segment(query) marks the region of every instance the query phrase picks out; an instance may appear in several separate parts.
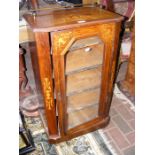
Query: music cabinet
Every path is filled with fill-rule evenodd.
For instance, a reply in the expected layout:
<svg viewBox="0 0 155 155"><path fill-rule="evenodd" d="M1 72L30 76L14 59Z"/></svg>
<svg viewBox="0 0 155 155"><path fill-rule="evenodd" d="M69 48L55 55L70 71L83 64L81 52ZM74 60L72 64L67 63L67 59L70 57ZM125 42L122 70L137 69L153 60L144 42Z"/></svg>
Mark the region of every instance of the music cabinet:
<svg viewBox="0 0 155 155"><path fill-rule="evenodd" d="M44 105L44 109L40 110L40 114L49 138L49 142L56 143L70 139L106 126L110 120L109 113L112 95L115 73L118 43L122 17L114 13L93 7L82 7L78 8L74 8L51 11L51 10L38 11L26 14L23 16L33 31L35 36L35 43L36 51L32 51L32 61L36 84L38 93L40 97L39 102Z"/></svg>

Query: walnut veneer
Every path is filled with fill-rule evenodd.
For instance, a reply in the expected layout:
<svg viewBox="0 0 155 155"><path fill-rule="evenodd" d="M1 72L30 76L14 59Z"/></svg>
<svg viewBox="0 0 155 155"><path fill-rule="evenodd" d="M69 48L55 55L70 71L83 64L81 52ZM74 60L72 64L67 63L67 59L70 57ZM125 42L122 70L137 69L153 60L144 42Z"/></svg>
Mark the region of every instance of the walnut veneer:
<svg viewBox="0 0 155 155"><path fill-rule="evenodd" d="M35 41L34 44L37 50L32 52L32 62L35 75L36 83L38 90L38 94L43 97L44 110L40 110L40 114L48 134L50 143L55 143L71 139L72 138L95 130L108 124L110 118L109 116L109 112L113 90L113 85L114 81L117 56L117 50L122 17L114 13L93 7L83 7L79 8L64 9L52 11L50 10L38 11L32 14L25 14L24 17L27 22L34 33L35 37Z"/></svg>

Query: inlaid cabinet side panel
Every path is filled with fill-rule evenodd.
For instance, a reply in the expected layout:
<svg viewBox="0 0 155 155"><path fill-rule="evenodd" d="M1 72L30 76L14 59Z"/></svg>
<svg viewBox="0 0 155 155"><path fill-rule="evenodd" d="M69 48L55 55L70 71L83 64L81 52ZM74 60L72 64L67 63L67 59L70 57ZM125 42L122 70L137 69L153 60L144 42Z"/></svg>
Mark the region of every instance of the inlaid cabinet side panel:
<svg viewBox="0 0 155 155"><path fill-rule="evenodd" d="M56 117L56 110L54 100L53 86L52 75L52 65L51 61L50 52L49 33L40 32L36 32L35 35L36 44L37 50L37 59L39 60L38 63L39 70L41 83L41 86L43 94L45 111L48 126L49 134L50 135L56 136L58 133Z"/></svg>

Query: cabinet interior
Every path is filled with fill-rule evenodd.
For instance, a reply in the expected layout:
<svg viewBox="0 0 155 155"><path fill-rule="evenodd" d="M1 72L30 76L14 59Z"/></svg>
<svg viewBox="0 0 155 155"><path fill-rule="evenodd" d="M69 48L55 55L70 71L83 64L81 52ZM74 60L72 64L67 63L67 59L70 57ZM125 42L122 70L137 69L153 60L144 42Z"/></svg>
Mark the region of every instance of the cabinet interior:
<svg viewBox="0 0 155 155"><path fill-rule="evenodd" d="M66 85L67 115L67 119L68 129L70 129L87 122L92 120L98 117L99 100L100 96L100 90L101 82L103 58L104 47L103 43L99 37L98 36L94 36L92 37L91 37L80 39L74 42L70 47L68 51L65 56L65 75Z"/></svg>

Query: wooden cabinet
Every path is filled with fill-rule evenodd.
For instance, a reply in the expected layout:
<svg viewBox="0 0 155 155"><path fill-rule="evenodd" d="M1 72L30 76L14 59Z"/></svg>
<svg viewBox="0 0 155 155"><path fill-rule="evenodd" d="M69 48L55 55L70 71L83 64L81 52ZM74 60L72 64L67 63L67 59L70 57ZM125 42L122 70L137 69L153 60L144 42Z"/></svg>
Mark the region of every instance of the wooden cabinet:
<svg viewBox="0 0 155 155"><path fill-rule="evenodd" d="M111 12L92 7L84 7L80 8L65 9L54 11L48 10L36 12L35 16L31 14L24 15L24 17L34 33L36 50L32 52L32 62L35 75L38 93L43 99L44 109L39 112L49 136L49 140L51 143L55 143L71 139L72 138L95 130L108 124L110 118L109 113L113 89L113 85L115 73L117 55L117 51L121 22L123 18L120 16ZM40 97L40 103L42 101Z"/></svg>

